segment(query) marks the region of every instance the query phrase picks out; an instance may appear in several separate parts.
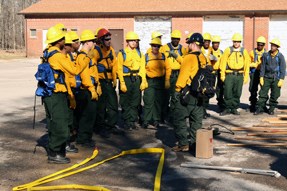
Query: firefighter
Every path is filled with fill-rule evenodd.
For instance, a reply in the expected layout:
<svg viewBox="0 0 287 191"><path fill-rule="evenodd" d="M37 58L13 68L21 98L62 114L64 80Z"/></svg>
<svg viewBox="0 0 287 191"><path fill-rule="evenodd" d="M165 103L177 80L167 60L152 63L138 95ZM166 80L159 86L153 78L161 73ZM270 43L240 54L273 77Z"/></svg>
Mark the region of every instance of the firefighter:
<svg viewBox="0 0 287 191"><path fill-rule="evenodd" d="M210 47L211 39L211 34L209 33L204 33L203 35L204 43L202 47L201 46L201 50L204 55L207 59L209 65L211 65L210 57L212 49L211 45ZM210 115L210 114L206 112L208 111L206 111L209 105L209 98L204 98L202 99L204 111L203 114L203 118L206 119L211 116Z"/></svg>
<svg viewBox="0 0 287 191"><path fill-rule="evenodd" d="M213 67L213 72L216 76L218 80L217 84L216 93L217 104L219 107L220 111L222 111L223 105L223 84L221 80L220 79L220 69L219 71L220 65L220 60L222 56L223 52L223 51L219 49L219 47L221 40L220 36L215 35L215 36L212 37L212 47L210 57L211 63Z"/></svg>
<svg viewBox="0 0 287 191"><path fill-rule="evenodd" d="M198 59L200 60L201 67L206 67L207 63L205 56L201 53L201 48L203 45L203 36L199 33L193 33L188 41L189 45L189 49L191 50L191 53L185 56L182 63L176 85L175 93L172 97L171 104L171 111L174 117L173 123L175 134L178 144L171 149L176 152L182 151L185 152L189 151L189 146L194 147L196 140L196 131L202 126L203 112L202 102L197 97L192 94L188 94L186 97L186 105L183 105L181 98L181 92L188 87L191 83L191 81L197 73L199 64ZM185 120L188 116L190 125L188 127ZM189 134L191 138L189 143L188 139Z"/></svg>
<svg viewBox="0 0 287 191"><path fill-rule="evenodd" d="M261 58L266 51L264 48L266 41L265 37L261 36L257 38L257 47L252 50L249 55L250 55L251 62L250 67L250 76L249 89L250 95L249 99L250 103L250 112L255 112L256 109L257 97L260 75Z"/></svg>
<svg viewBox="0 0 287 191"><path fill-rule="evenodd" d="M153 31L151 35L151 40L156 39L154 38L159 38L161 41L163 34L157 31ZM151 52L152 50L151 46L149 49L148 47L147 53ZM163 52L162 46L161 46L159 51L162 52Z"/></svg>
<svg viewBox="0 0 287 191"><path fill-rule="evenodd" d="M151 52L145 54L145 61L146 75L148 86L144 91L143 99L144 103L144 117L143 128L153 128L158 126L160 121L162 118L162 112L163 104L162 100L168 96L163 91L170 88L170 77L171 69L166 59L165 55L159 51L160 47L162 46L160 38L153 38L150 43L152 50Z"/></svg>
<svg viewBox="0 0 287 191"><path fill-rule="evenodd" d="M264 111L264 107L266 107L266 104L268 100L268 93L270 89L269 108L268 112L270 115L274 115L274 110L276 107L278 103L278 98L280 97L281 89L282 86L284 81L286 69L286 64L285 59L282 53L278 51L281 43L280 43L279 39L275 38L270 42L271 46L271 48L269 52L263 54L262 58L262 62L260 70L260 82L261 88L259 92L259 98L257 104L257 108L254 114L256 115L260 114Z"/></svg>
<svg viewBox="0 0 287 191"><path fill-rule="evenodd" d="M95 142L92 138L93 132L93 128L96 120L97 104L97 100L101 93L100 88L100 84L99 82L97 68L94 62L91 60L88 67L87 67L80 73L81 85L77 92L76 97L77 106L75 111L77 130L78 128L76 143L82 147L93 148L95 147ZM94 34L91 30L83 30L80 36L80 39L82 46L81 50L77 57L76 64L81 65L85 62L87 56L93 58L94 58L94 54L92 50L94 46L95 39Z"/></svg>
<svg viewBox="0 0 287 191"><path fill-rule="evenodd" d="M119 86L120 92L119 91L120 100L119 102L121 106L122 110L122 116L124 123L124 130L130 131L134 129L138 129L140 126L138 122L139 120L138 111L141 101L141 91L147 88L148 84L147 85L144 57L140 51L139 52L137 41L140 41L138 34L132 31L131 31L126 34L127 47L118 53L117 63L118 69Z"/></svg>
<svg viewBox="0 0 287 191"><path fill-rule="evenodd" d="M224 91L224 110L219 114L222 116L229 114L240 115L238 110L240 102L240 98L242 93L243 82L245 85L248 81L249 75L250 57L246 49L245 49L240 45L243 39L242 35L240 33L236 33L232 36L233 46L227 48L224 52L221 59L220 68L220 80L224 83L223 87Z"/></svg>
<svg viewBox="0 0 287 191"><path fill-rule="evenodd" d="M166 44L162 47L163 53L165 54L168 64L171 68L170 82L170 88L164 92L170 96L165 96L163 99L162 117L167 117L165 118L171 121L173 116L169 115L168 109L169 111L169 102L172 95L174 94L176 81L178 77L180 68L181 66L182 57L185 52L185 48L179 43L181 38L181 32L178 30L173 30L171 34L171 42ZM164 122L164 119L161 119L162 122Z"/></svg>
<svg viewBox="0 0 287 191"><path fill-rule="evenodd" d="M43 97L44 106L45 106L47 124L48 128L49 141L48 150L48 163L54 163L61 164L70 162L70 159L66 157L66 143L69 138L69 130L70 132L68 121L69 117L68 114L68 110L67 89L66 85L61 77L60 73L71 75L76 75L80 73L83 69L87 67L88 63L87 61L81 66L73 64L61 51L64 47L65 41L65 32L55 27L50 27L47 32L47 38L46 43L49 44L48 52L57 51L59 52L50 57L48 60L52 69L61 72L58 74L53 74L56 80L55 88L51 96ZM90 57L86 59L90 62Z"/></svg>
<svg viewBox="0 0 287 191"><path fill-rule="evenodd" d="M117 97L115 89L117 85L117 63L115 51L111 45L111 33L107 29L103 28L98 31L97 38L98 43L93 50L95 55L93 60L97 65L99 76L99 80L101 85L102 91L102 95L99 97L97 109L97 120L95 125L99 130L102 137L106 138L110 138L110 133L114 133L118 131L116 127L116 124L118 120L118 104Z"/></svg>

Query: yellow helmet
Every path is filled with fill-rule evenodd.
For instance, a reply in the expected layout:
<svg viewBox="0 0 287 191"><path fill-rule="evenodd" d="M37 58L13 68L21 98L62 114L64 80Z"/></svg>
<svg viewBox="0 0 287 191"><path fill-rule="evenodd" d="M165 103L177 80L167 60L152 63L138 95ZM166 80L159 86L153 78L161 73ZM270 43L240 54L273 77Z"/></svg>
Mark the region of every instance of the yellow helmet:
<svg viewBox="0 0 287 191"><path fill-rule="evenodd" d="M162 44L161 39L157 38L153 38L155 39L152 39L150 45L160 45L161 47Z"/></svg>
<svg viewBox="0 0 287 191"><path fill-rule="evenodd" d="M211 41L211 34L209 33L204 33L203 35L203 39L207 41L207 40Z"/></svg>
<svg viewBox="0 0 287 191"><path fill-rule="evenodd" d="M212 42L221 42L221 40L220 36L216 35L215 34L212 38Z"/></svg>
<svg viewBox="0 0 287 191"><path fill-rule="evenodd" d="M258 43L262 43L266 44L266 40L265 37L261 36L258 37L256 42Z"/></svg>
<svg viewBox="0 0 287 191"><path fill-rule="evenodd" d="M171 34L171 38L181 38L181 32L178 30L173 30Z"/></svg>
<svg viewBox="0 0 287 191"><path fill-rule="evenodd" d="M90 30L86 30L82 31L82 32L80 36L80 40L81 42L95 40L95 38L94 33Z"/></svg>
<svg viewBox="0 0 287 191"><path fill-rule="evenodd" d="M280 40L278 38L274 38L270 43L271 44L277 45L279 48L281 45Z"/></svg>
<svg viewBox="0 0 287 191"><path fill-rule="evenodd" d="M126 40L140 40L138 34L134 33L136 32L131 31L127 33L126 36Z"/></svg>
<svg viewBox="0 0 287 191"><path fill-rule="evenodd" d="M232 41L240 41L240 43L243 39L242 35L239 33L235 33L232 37Z"/></svg>
<svg viewBox="0 0 287 191"><path fill-rule="evenodd" d="M61 30L53 26L54 27L50 27L47 32L46 37L46 43L48 44L53 43L61 39L65 36L65 33Z"/></svg>
<svg viewBox="0 0 287 191"><path fill-rule="evenodd" d="M74 31L69 31L68 33L70 36L73 42L74 41L79 39L79 38L78 34Z"/></svg>
<svg viewBox="0 0 287 191"><path fill-rule="evenodd" d="M104 27L100 27L96 29L94 34L95 36L96 37L97 37L99 30L100 30Z"/></svg>
<svg viewBox="0 0 287 191"><path fill-rule="evenodd" d="M66 33L65 36L65 44L72 44L73 42L70 34L68 33Z"/></svg>
<svg viewBox="0 0 287 191"><path fill-rule="evenodd" d="M67 28L63 25L65 24L59 23L54 26L55 27L63 31L67 31Z"/></svg>
<svg viewBox="0 0 287 191"><path fill-rule="evenodd" d="M153 31L155 32L152 32L151 37L151 39L157 38L162 36L163 34L157 31Z"/></svg>

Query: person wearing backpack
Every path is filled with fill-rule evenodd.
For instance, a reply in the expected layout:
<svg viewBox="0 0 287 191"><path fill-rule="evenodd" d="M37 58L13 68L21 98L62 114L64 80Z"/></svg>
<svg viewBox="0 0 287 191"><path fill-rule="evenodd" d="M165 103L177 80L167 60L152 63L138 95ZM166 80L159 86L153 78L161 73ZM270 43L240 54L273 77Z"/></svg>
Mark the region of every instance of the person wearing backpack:
<svg viewBox="0 0 287 191"><path fill-rule="evenodd" d="M164 102L163 103L163 98L169 95L164 94L164 90L170 88L170 79L171 69L169 63L165 57L164 53L159 52L161 45L161 40L158 38L153 38L150 43L152 50L151 52L145 54L145 63L146 75L148 86L144 91L143 99L144 105L144 111L143 128L154 128L158 126L160 121L162 118L162 110Z"/></svg>
<svg viewBox="0 0 287 191"><path fill-rule="evenodd" d="M285 59L283 55L279 50L278 48L279 48L281 44L279 40L280 39L275 38L270 42L271 46L271 48L269 52L263 54L262 58L262 62L260 70L260 82L261 88L259 92L259 98L257 104L257 108L254 114L254 115L258 115L264 112L264 107L265 107L268 100L268 93L270 89L269 108L268 112L270 115L274 115L274 111L278 103L278 101L277 101L280 96L281 92L281 88L283 84L285 76L286 70L286 64Z"/></svg>
<svg viewBox="0 0 287 191"><path fill-rule="evenodd" d="M102 95L99 97L97 109L97 119L95 125L96 130L98 130L101 136L105 138L109 138L111 133L119 133L115 125L118 120L118 104L117 95L115 89L117 85L117 64L115 51L111 45L111 33L107 29L103 28L99 30L98 29L97 38L98 43L92 51L94 51L94 56L93 60L97 65L99 76L99 80L101 85L102 91Z"/></svg>
<svg viewBox="0 0 287 191"><path fill-rule="evenodd" d="M255 48L249 53L251 61L250 68L250 81L249 86L250 98L249 96L250 105L249 109L252 113L256 111L257 96L260 76L261 59L263 55L266 51L264 48L266 41L265 37L261 36L257 38L257 47Z"/></svg>
<svg viewBox="0 0 287 191"><path fill-rule="evenodd" d="M70 162L70 159L66 157L66 144L69 138L70 132L68 121L68 111L67 88L64 78L64 74L75 75L79 74L87 65L89 63L86 63L81 66L73 64L65 55L60 52L64 48L65 40L65 33L61 30L55 27L52 27L48 29L46 37L47 38L46 43L49 44L49 48L44 52L44 56L53 72L53 77L55 82L55 86L50 95L43 95L43 100L46 113L46 117L47 123L49 140L48 149L48 162L51 163L61 164ZM45 56L46 53L49 56Z"/></svg>
<svg viewBox="0 0 287 191"><path fill-rule="evenodd" d="M196 138L196 131L201 128L202 124L203 116L203 108L201 99L194 94L190 89L192 81L200 69L200 67L204 68L207 66L207 62L206 58L201 51L201 47L203 46L203 36L199 33L193 33L187 42L190 50L192 51L189 54L184 56L181 66L178 78L176 83L175 92L171 100L171 110L173 117L173 123L175 134L177 141L177 145L171 149L175 152L185 152L189 151L190 145L193 147L195 146ZM186 121L187 116L189 119L189 126L187 126ZM188 140L188 136L190 136L190 141Z"/></svg>
<svg viewBox="0 0 287 191"><path fill-rule="evenodd" d="M212 49L210 55L210 60L213 67L213 74L215 74L217 79L219 79L217 82L216 93L217 104L219 107L220 111L222 111L223 105L223 84L221 80L220 81L220 62L223 52L219 47L220 45L221 40L220 36L216 35L215 34L212 38Z"/></svg>
<svg viewBox="0 0 287 191"><path fill-rule="evenodd" d="M87 58L93 58L89 62L88 66L83 70L80 74L81 83L79 88L77 89L77 93L75 94L77 105L75 112L75 125L77 128L77 133L76 144L83 147L91 148L95 148L95 143L92 138L93 134L93 128L96 120L97 104L98 97L101 95L101 87L99 81L98 75L98 71L96 65L92 60L94 57L94 52L90 50L92 50L94 46L94 39L95 41L94 33L90 30L83 30L80 36L80 40L82 47L77 57L76 62L77 65L82 65L86 63Z"/></svg>
<svg viewBox="0 0 287 191"><path fill-rule="evenodd" d="M141 92L149 86L146 79L146 74L144 57L139 50L137 41L140 41L138 34L132 31L127 33L125 38L127 43L127 47L118 53L117 62L117 66L118 68L117 72L119 80L119 91L120 89L119 96L119 102L121 106L122 110L122 116L124 124L124 129L130 131L134 129L138 129L140 126L138 122L139 120L139 116L138 109L141 103Z"/></svg>
<svg viewBox="0 0 287 191"><path fill-rule="evenodd" d="M185 48L179 43L182 35L180 31L178 30L173 30L171 34L171 42L168 43L162 46L162 52L164 53L169 66L170 66L172 71L171 70L170 81L170 88L167 88L169 89L164 91L170 96L164 96L163 99L163 105L162 112L161 116L164 117L160 120L164 123L164 118L168 120L172 121L172 117L169 112L169 104L171 96L174 94L176 81L178 77L180 68L181 66L182 57L185 52Z"/></svg>
<svg viewBox="0 0 287 191"><path fill-rule="evenodd" d="M224 95L224 110L219 114L222 116L230 114L239 115L241 114L238 110L240 103L240 99L242 92L243 82L245 85L248 81L249 75L250 57L246 49L245 49L240 45L243 39L242 35L240 33L236 33L232 36L233 46L227 48L224 52L221 59L220 68L220 78L223 83Z"/></svg>

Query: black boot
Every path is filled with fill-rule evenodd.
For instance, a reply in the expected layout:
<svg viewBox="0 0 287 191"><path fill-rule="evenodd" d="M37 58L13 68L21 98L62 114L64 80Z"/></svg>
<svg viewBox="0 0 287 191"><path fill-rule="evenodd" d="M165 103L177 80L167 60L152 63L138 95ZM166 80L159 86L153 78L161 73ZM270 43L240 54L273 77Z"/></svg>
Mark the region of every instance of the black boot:
<svg viewBox="0 0 287 191"><path fill-rule="evenodd" d="M76 146L70 143L67 143L66 147L65 148L66 152L77 153L78 153L78 148L74 147Z"/></svg>
<svg viewBox="0 0 287 191"><path fill-rule="evenodd" d="M65 164L70 163L70 159L64 156L66 155L61 152L56 152L49 150L48 157L48 163L63 164Z"/></svg>

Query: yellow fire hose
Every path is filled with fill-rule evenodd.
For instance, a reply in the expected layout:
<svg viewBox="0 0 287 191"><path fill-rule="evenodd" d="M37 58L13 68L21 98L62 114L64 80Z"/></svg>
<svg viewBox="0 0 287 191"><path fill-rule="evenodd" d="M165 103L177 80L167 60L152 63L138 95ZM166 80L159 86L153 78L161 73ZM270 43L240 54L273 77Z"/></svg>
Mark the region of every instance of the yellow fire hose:
<svg viewBox="0 0 287 191"><path fill-rule="evenodd" d="M81 163L77 164L65 169L44 177L34 181L27 184L21 185L13 188L13 191L25 190L29 191L36 190L40 191L41 190L53 190L76 189L89 190L104 191L108 191L110 190L100 186L77 185L75 184L66 185L50 186L35 187L39 185L40 185L69 176L76 174L95 167L102 164L106 162L125 155L141 154L146 153L160 153L161 155L157 169L154 184L154 191L159 191L160 189L161 176L164 162L164 149L162 148L145 148L141 149L135 149L124 151L123 151L119 154L86 167L81 168L73 171L72 170L81 166L87 163L92 160L97 156L98 152L98 149L94 150L93 155L90 157L82 161ZM72 171L70 172L67 171Z"/></svg>

